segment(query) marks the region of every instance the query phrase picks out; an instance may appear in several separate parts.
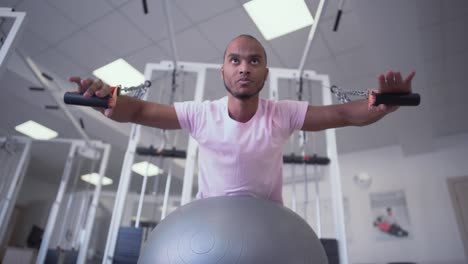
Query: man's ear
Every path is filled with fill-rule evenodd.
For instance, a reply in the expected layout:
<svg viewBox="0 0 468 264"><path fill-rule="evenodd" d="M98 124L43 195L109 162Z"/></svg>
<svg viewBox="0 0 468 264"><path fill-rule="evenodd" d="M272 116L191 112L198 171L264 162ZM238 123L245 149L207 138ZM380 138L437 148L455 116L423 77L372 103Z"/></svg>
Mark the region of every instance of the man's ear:
<svg viewBox="0 0 468 264"><path fill-rule="evenodd" d="M221 78L224 82L224 65L222 65L221 68L220 72L221 74Z"/></svg>
<svg viewBox="0 0 468 264"><path fill-rule="evenodd" d="M265 82L268 77L269 72L269 68L266 68L266 72L264 80Z"/></svg>

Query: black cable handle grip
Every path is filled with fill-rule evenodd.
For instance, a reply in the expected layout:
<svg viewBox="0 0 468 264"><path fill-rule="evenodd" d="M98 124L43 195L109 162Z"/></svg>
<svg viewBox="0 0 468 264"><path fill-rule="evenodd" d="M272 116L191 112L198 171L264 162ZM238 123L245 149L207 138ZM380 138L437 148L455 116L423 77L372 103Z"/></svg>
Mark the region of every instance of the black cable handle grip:
<svg viewBox="0 0 468 264"><path fill-rule="evenodd" d="M109 108L109 101L111 98L111 96L101 97L94 96L90 97L86 97L82 95L84 94L73 92L66 92L64 95L64 100L65 104L77 105L94 107Z"/></svg>
<svg viewBox="0 0 468 264"><path fill-rule="evenodd" d="M386 105L405 106L418 106L420 103L420 95L416 93L374 93L371 95L375 97L375 101L373 105L376 106L382 104Z"/></svg>

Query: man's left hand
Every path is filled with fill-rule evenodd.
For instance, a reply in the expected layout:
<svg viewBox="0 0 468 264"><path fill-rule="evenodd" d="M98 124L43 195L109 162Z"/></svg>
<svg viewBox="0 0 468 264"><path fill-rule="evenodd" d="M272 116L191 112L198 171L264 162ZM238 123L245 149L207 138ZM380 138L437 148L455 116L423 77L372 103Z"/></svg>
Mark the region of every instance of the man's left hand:
<svg viewBox="0 0 468 264"><path fill-rule="evenodd" d="M388 113L397 110L399 106L389 106L381 104L377 106L373 106L374 101L375 103L375 98L372 94L372 92L377 93L411 93L411 84L412 80L416 73L413 70L404 80L399 72L388 71L386 75L382 74L378 75L379 83L379 90L371 90L369 96L369 110L374 111L380 111Z"/></svg>

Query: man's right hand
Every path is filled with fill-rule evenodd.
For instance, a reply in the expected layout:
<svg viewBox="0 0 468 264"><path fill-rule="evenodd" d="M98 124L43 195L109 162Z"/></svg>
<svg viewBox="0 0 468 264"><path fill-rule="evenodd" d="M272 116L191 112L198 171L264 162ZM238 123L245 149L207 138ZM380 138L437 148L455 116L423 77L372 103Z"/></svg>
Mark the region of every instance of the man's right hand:
<svg viewBox="0 0 468 264"><path fill-rule="evenodd" d="M89 97L96 96L102 98L111 95L113 87L109 86L99 79L92 79L90 78L86 79L82 79L77 76L73 76L69 78L69 82L75 82L78 86L78 91L76 92L83 94L84 97ZM112 108L93 108L98 111L99 111L109 117L112 115Z"/></svg>

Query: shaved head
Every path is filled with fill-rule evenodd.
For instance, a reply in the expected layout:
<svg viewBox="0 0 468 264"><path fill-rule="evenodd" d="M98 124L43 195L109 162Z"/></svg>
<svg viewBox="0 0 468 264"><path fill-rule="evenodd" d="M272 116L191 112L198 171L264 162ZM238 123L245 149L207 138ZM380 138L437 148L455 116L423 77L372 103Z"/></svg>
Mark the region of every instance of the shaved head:
<svg viewBox="0 0 468 264"><path fill-rule="evenodd" d="M225 59L227 51L228 46L235 40L241 38L247 38L255 41L262 47L265 59L265 64L267 64L267 55L265 50L263 46L259 40L258 42L258 39L251 35L247 34L241 34L231 40L226 47L225 52L224 50L223 60Z"/></svg>

